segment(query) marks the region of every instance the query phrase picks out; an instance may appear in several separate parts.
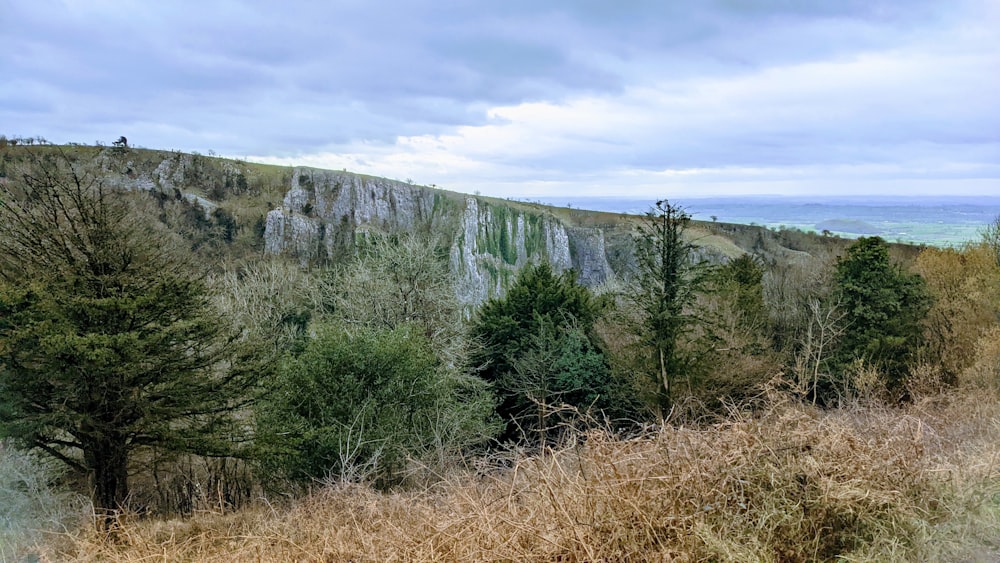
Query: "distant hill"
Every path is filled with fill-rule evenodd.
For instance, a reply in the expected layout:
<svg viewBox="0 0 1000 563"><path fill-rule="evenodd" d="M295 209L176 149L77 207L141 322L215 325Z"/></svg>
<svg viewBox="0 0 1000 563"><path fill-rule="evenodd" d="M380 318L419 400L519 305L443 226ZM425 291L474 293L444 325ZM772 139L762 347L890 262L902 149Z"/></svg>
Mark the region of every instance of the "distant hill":
<svg viewBox="0 0 1000 563"><path fill-rule="evenodd" d="M797 229L819 233L825 229L851 238L876 234L887 240L944 247L961 245L979 239L981 232L1000 215L1000 196L846 196L826 195L798 196L773 196L748 196L679 198L671 200L683 206L697 219L705 221L714 220L732 223L758 225L773 229ZM651 198L578 196L574 197L541 197L538 202L608 211L642 214L649 210L652 202ZM832 220L860 221L865 224L822 224Z"/></svg>

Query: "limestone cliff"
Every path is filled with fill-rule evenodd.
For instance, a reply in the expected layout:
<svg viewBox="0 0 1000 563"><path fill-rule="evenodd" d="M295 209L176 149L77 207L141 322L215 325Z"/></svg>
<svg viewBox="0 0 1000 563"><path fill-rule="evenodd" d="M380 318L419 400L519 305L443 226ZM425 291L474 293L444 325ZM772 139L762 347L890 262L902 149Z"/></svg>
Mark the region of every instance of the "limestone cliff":
<svg viewBox="0 0 1000 563"><path fill-rule="evenodd" d="M449 250L450 266L456 278L459 298L470 306L500 293L524 265L547 260L558 271L575 270L580 282L591 287L623 280L634 265L633 238L638 217L466 195L397 181L340 171L272 166L175 152L132 150L125 155L122 170L106 168L109 179L122 188L157 193L159 200L187 206L180 218L200 218L183 227L189 230L212 229L223 233L224 245L237 241L245 259L251 251L292 257L304 265L338 262L354 253L360 238L372 232L391 233L409 232L432 237ZM720 262L749 251L769 263L806 261L814 251L827 252L842 242L801 232L771 231L760 227L719 223L694 223L686 235L699 246L698 256Z"/></svg>
<svg viewBox="0 0 1000 563"><path fill-rule="evenodd" d="M341 251L348 250L358 235L369 231L431 233L444 239L450 246L450 265L458 281L458 293L464 303L475 304L500 293L521 267L532 262L549 261L558 272L573 268L584 284L597 285L616 278L624 272L615 272L607 255L604 230L600 228L568 227L553 214L502 201L456 194L395 181L339 172L296 167L292 175L292 183L280 207L267 213L264 247L268 253L292 255L304 263L333 258Z"/></svg>

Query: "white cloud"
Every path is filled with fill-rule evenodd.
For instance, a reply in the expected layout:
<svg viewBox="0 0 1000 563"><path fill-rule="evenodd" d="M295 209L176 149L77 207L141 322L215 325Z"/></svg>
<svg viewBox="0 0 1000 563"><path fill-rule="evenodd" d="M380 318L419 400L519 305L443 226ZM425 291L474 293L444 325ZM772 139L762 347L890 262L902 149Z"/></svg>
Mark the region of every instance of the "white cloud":
<svg viewBox="0 0 1000 563"><path fill-rule="evenodd" d="M989 87L991 69L1000 68L1000 50L977 52L950 45L939 50L919 44L883 52L858 53L848 57L764 68L729 76L672 80L667 76L652 76L618 94L586 95L560 101L534 102L490 108L486 124L457 127L445 134L401 136L391 145L349 145L339 154L325 153L294 161L343 166L368 173L410 178L466 190L481 189L501 195L541 195L541 190L601 193L679 189L694 193L735 189L801 193L813 189L847 191L869 189L872 181L886 189L957 189L970 192L998 187L997 149L1000 115L994 101L997 90Z"/></svg>

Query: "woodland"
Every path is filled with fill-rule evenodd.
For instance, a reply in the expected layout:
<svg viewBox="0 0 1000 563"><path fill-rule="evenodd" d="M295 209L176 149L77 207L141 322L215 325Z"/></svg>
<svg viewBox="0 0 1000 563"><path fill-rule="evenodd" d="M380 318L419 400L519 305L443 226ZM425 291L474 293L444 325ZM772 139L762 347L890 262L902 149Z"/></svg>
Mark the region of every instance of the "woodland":
<svg viewBox="0 0 1000 563"><path fill-rule="evenodd" d="M248 198L261 197L263 176L242 173L194 187L218 205L210 211L191 198L119 187L141 155L124 141L107 148L0 141L0 561L32 556L56 560L459 560L898 561L991 557L1000 541L1000 262L1000 218L961 248L913 247L866 236L853 240L795 232L777 234L800 249L794 261L763 252L721 257L704 252L686 209L664 198L630 221L630 275L590 288L575 273L539 259L520 268L499 293L472 307L458 299L447 241L436 232L365 232L333 258L309 264L263 251L263 215L246 211ZM709 225L719 237L739 230Z"/></svg>

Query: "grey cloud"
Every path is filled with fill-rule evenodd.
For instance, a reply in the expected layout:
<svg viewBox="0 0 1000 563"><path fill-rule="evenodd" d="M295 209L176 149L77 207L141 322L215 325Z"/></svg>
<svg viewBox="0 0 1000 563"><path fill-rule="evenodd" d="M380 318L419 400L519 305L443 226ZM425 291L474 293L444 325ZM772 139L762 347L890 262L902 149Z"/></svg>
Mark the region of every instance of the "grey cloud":
<svg viewBox="0 0 1000 563"><path fill-rule="evenodd" d="M389 147L398 136L446 134L461 125L485 125L489 107L535 101L559 101L585 95L619 95L650 80L740 76L778 65L851 57L920 40L922 35L963 16L963 4L905 0L721 0L698 2L580 0L542 3L532 0L489 3L442 0L307 2L138 2L109 4L0 0L0 20L14 49L0 50L0 73L14 77L16 92L0 91L1 132L44 135L55 140L109 139L123 133L147 146L246 154L295 155L329 149L347 149L362 141ZM995 159L999 116L993 108L998 85L983 78L986 91L964 97L960 107L944 107L959 88L945 89L926 110L896 90L869 94L890 107L884 114L859 112L841 121L813 117L840 101L816 95L800 113L734 100L735 123L708 114L701 121L681 114L691 125L658 131L641 129L612 139L568 138L566 146L525 156L490 155L496 165L539 175L594 173L617 168L647 169L892 162L919 154L942 160L970 155ZM913 139L928 141L933 148L914 149Z"/></svg>

